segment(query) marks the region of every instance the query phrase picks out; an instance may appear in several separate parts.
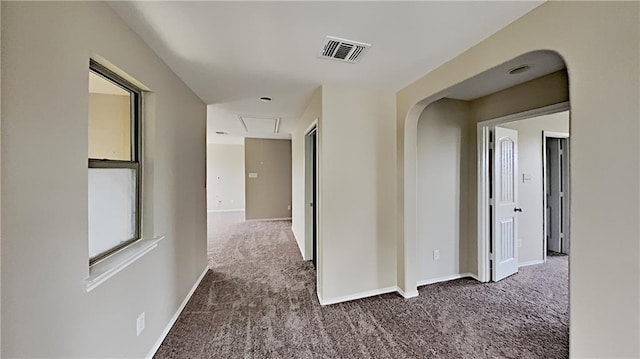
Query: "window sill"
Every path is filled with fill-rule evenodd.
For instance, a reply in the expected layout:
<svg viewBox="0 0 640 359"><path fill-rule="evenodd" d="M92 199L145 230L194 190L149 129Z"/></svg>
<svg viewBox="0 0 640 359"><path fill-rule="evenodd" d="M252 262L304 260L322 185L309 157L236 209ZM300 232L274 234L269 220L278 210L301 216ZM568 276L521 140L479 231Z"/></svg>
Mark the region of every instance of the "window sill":
<svg viewBox="0 0 640 359"><path fill-rule="evenodd" d="M160 236L149 239L142 239L90 267L89 272L89 277L84 280L84 286L87 293L99 286L153 249L158 246L158 242L160 242L165 236Z"/></svg>

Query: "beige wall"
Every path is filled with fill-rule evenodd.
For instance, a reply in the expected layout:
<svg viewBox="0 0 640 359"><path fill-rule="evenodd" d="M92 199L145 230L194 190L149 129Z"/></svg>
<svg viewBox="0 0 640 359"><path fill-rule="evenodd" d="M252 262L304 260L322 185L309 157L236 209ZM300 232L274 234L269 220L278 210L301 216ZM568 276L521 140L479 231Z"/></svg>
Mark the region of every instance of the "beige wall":
<svg viewBox="0 0 640 359"><path fill-rule="evenodd" d="M542 144L542 131L548 131L569 133L569 111L541 116L501 125L499 126L518 130L518 194L518 207L522 208L523 212L519 214L518 235L520 246L518 253L518 260L520 264L544 261L544 237L543 228L544 224L543 211L543 167ZM523 172L529 175L531 181L523 183Z"/></svg>
<svg viewBox="0 0 640 359"><path fill-rule="evenodd" d="M422 113L418 122L418 147L417 151L418 161L418 204L417 213L418 221L417 262L418 282L422 282L435 280L462 274L469 272L469 257L475 257L475 246L470 250L470 217L475 215L475 207L471 208L471 197L469 193L475 183L473 174L476 168L476 159L473 155L473 148L475 129L470 116L470 103L466 101L443 99L428 106ZM433 250L439 250L440 260L434 260Z"/></svg>
<svg viewBox="0 0 640 359"><path fill-rule="evenodd" d="M640 133L638 100L640 96L640 56L638 27L640 11L638 2L547 2L492 36L403 89L397 94L398 146L398 188L400 220L404 225L399 233L399 285L404 290L411 291L415 289L416 268L415 257L411 257L416 245L415 222L416 170L416 131L419 115L427 104L441 97L446 89L492 67L528 52L541 49L556 50L567 62L570 86L572 151L571 157L572 199L572 250L570 264L570 357L640 357L640 229L637 224L640 216ZM599 165L595 172L594 163Z"/></svg>
<svg viewBox="0 0 640 359"><path fill-rule="evenodd" d="M474 100L470 101L470 112L471 120L474 125L474 131L476 131L475 123L494 119L539 108L569 101L568 77L566 70L561 70L551 74L490 94ZM477 233L478 223L476 214L469 217L467 231L468 235L469 257L469 273L478 275L478 252ZM470 173L469 181L470 186L468 190L470 208L477 212L477 168ZM470 143L471 157L477 160L477 136L473 135ZM520 257L528 259L529 254ZM464 86L463 82L460 86Z"/></svg>
<svg viewBox="0 0 640 359"><path fill-rule="evenodd" d="M395 245L396 208L394 191L395 185L395 136L393 116L395 106L393 92L370 89L335 86L322 86L322 124L320 136L320 194L319 212L321 229L319 235L319 262L320 298L326 302L381 289L395 290L396 276Z"/></svg>
<svg viewBox="0 0 640 359"><path fill-rule="evenodd" d="M511 114L517 113L558 103L569 101L568 79L566 70L562 70L527 82L492 94L476 99L471 102L471 108L472 118L478 122L494 119Z"/></svg>
<svg viewBox="0 0 640 359"><path fill-rule="evenodd" d="M131 116L130 97L126 96L94 93L89 93L89 112L88 121L89 139L88 144L89 158L102 159L131 160L131 139L130 141Z"/></svg>
<svg viewBox="0 0 640 359"><path fill-rule="evenodd" d="M566 101L568 96L566 71L561 71L470 101L442 99L426 107L420 116L418 123L417 180L417 282L422 283L470 273L477 276L477 134L476 122L488 120ZM533 207L542 206L533 198L542 194L530 192L534 188L543 189L535 187L539 180L533 180L531 184L521 186L522 207L531 209L521 216L520 229L522 244L519 254L520 263L527 263L542 260L541 225L542 218L533 214ZM523 121L522 145L526 161L541 161L541 150L534 147L541 144L537 127L541 126L550 131L568 129L568 116L565 112L565 120L558 120L556 115L549 115L538 121L528 120ZM440 249L440 260L433 260L434 249ZM527 171L536 173L528 162Z"/></svg>
<svg viewBox="0 0 640 359"><path fill-rule="evenodd" d="M207 144L207 209L211 211L244 210L245 206L245 196L244 145L222 144Z"/></svg>
<svg viewBox="0 0 640 359"><path fill-rule="evenodd" d="M245 216L246 220L291 218L292 181L291 170L291 140L261 139L245 138L245 169L246 211ZM249 178L249 173L257 173L258 178Z"/></svg>
<svg viewBox="0 0 640 359"><path fill-rule="evenodd" d="M154 345L196 280L206 267L205 106L104 2L2 2L2 187L5 191L2 200L2 357L144 357ZM157 247L91 292L86 293L83 281L89 275L87 234L88 68L90 56L106 59L153 91L146 99L145 145L144 236L166 235ZM136 337L136 317L146 312L146 329Z"/></svg>
<svg viewBox="0 0 640 359"><path fill-rule="evenodd" d="M302 254L305 260L312 260L312 247L310 239L306 238L306 211L307 205L310 201L306 198L305 181L305 168L308 165L305 160L305 138L306 132L317 119L317 133L321 133L322 103L322 89L319 87L312 96L301 118L297 123L292 137L292 230Z"/></svg>

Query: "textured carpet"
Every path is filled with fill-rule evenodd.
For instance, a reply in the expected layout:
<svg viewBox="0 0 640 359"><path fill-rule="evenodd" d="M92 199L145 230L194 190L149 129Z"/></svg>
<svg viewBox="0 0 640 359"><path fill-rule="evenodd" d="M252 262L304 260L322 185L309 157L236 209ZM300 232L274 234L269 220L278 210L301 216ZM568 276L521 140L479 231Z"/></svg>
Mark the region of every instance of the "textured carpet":
<svg viewBox="0 0 640 359"><path fill-rule="evenodd" d="M229 224L210 239L210 269L156 354L157 358L568 358L568 257L550 257L546 264L522 268L518 274L497 283L482 284L470 278L420 287L420 297L407 300L393 293L345 303L320 307L315 292L315 272L310 263L303 262L290 230L290 222L252 222Z"/></svg>

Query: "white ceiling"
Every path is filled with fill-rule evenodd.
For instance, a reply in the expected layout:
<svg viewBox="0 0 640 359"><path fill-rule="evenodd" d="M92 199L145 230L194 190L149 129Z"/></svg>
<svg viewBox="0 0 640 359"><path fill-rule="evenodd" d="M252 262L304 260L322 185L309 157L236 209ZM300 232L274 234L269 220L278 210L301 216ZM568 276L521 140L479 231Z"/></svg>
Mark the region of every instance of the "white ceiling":
<svg viewBox="0 0 640 359"><path fill-rule="evenodd" d="M281 136L289 136L315 88L322 84L334 84L373 87L396 91L478 43L542 3L538 1L393 2L168 2L110 2L110 5L209 107L208 123L209 141L215 141L215 131L224 131L237 136L253 136L237 128L239 115L281 119ZM358 65L318 58L326 35L373 44ZM258 101L261 96L273 97L270 103Z"/></svg>
<svg viewBox="0 0 640 359"><path fill-rule="evenodd" d="M551 73L566 68L564 61L556 52L542 50L528 53L518 57L484 72L459 84L454 87L447 97L462 100L472 100L525 82ZM526 72L515 74L509 74L510 70L527 64L530 68Z"/></svg>

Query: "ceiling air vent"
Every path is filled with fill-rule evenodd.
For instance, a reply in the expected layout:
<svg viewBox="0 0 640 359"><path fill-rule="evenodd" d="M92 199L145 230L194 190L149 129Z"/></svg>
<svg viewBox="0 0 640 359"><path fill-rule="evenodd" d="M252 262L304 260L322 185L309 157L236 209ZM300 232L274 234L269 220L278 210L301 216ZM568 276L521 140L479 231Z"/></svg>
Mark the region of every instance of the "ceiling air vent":
<svg viewBox="0 0 640 359"><path fill-rule="evenodd" d="M328 36L327 36L324 43L323 48L320 54L320 57L353 63L358 63L371 46L370 44L349 40Z"/></svg>

